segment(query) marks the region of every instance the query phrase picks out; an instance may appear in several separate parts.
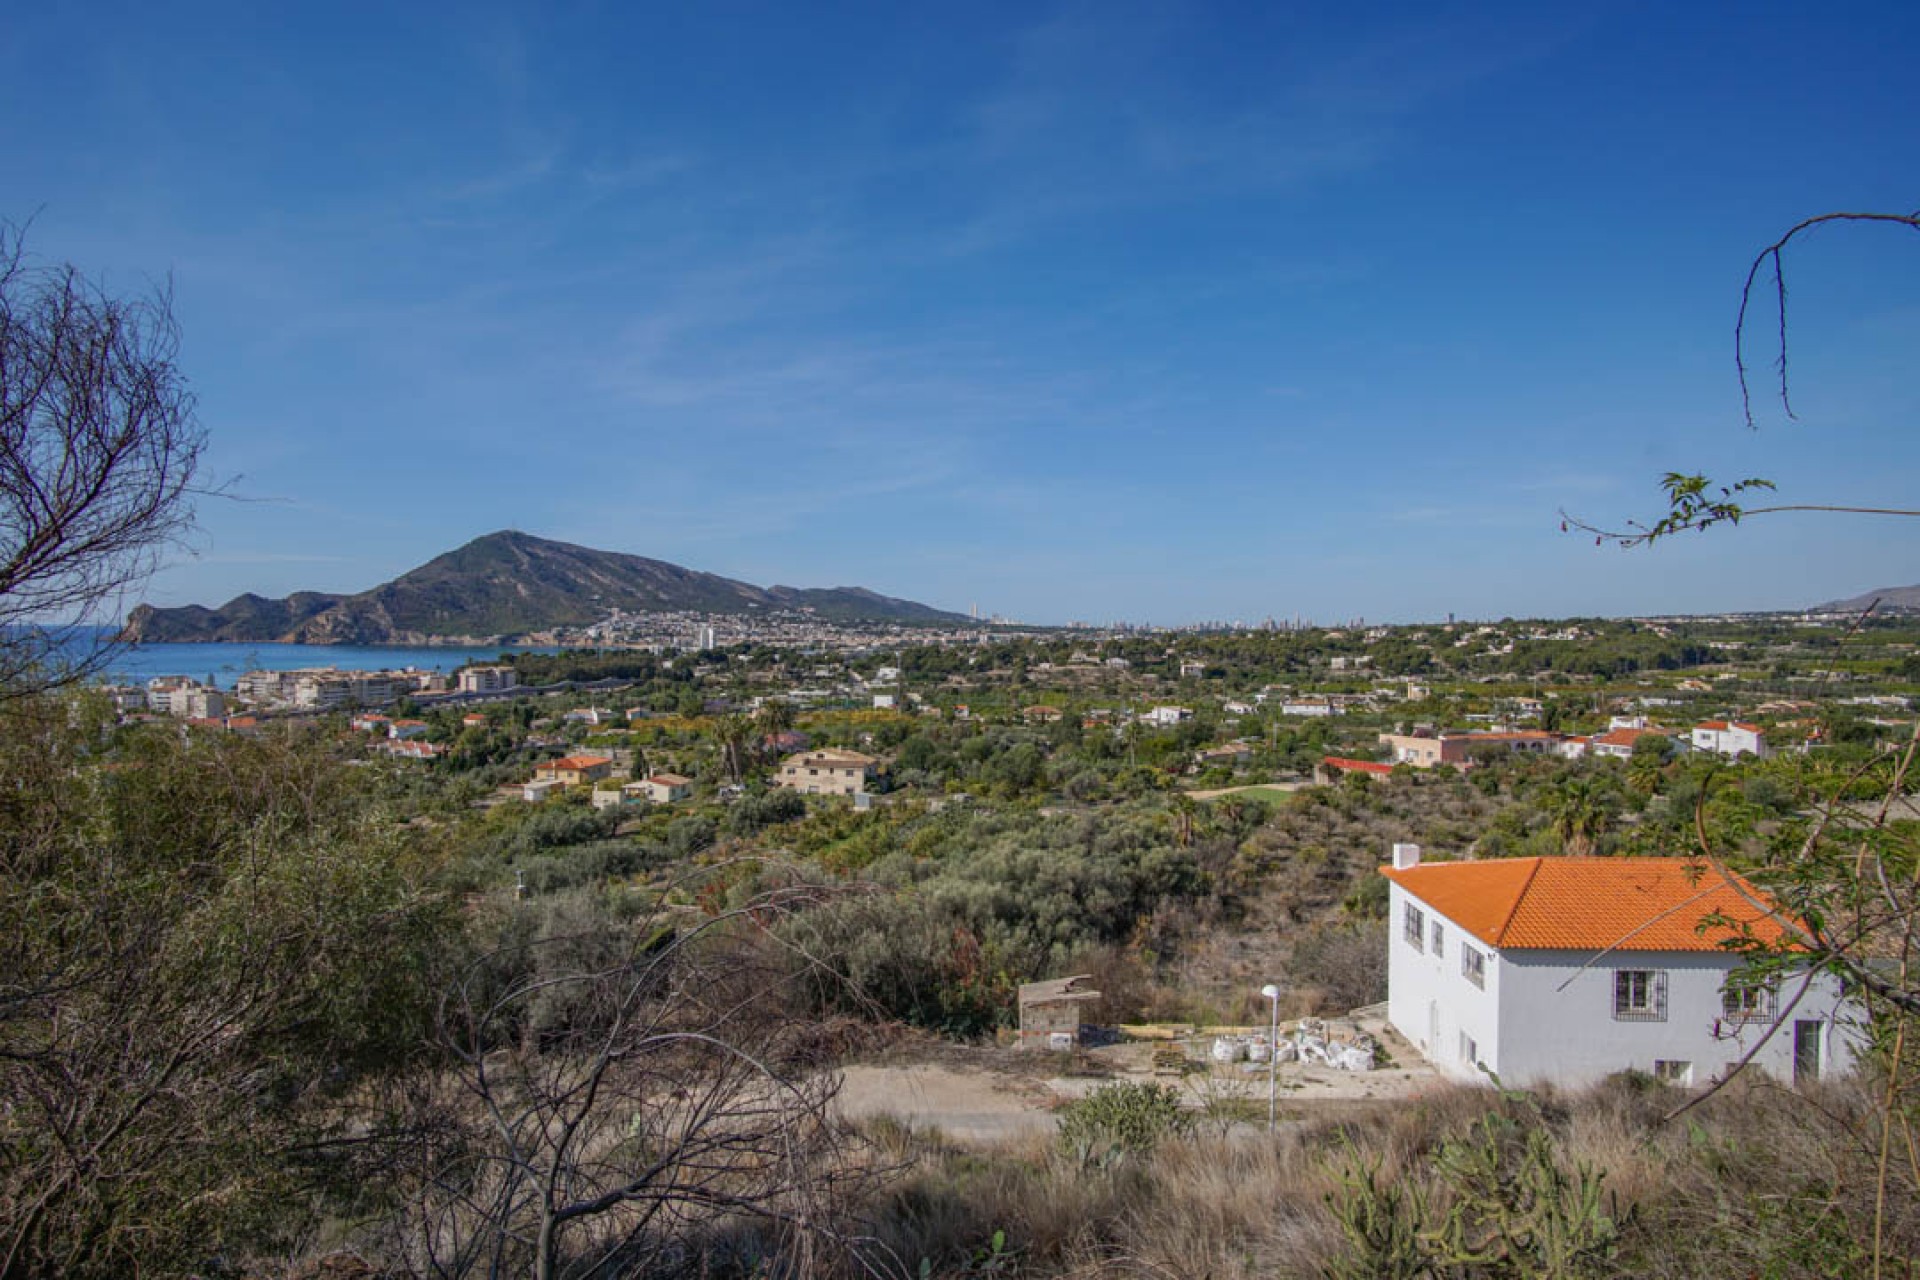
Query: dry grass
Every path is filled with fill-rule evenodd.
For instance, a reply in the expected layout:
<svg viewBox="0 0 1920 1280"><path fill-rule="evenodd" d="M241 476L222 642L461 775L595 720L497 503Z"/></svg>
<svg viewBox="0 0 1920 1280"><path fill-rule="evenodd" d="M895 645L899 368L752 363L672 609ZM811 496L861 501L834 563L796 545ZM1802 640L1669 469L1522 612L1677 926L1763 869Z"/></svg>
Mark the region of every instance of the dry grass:
<svg viewBox="0 0 1920 1280"><path fill-rule="evenodd" d="M1083 1171L1040 1141L983 1152L960 1149L933 1135L882 1125L867 1135L912 1170L869 1208L882 1273L914 1277L925 1258L933 1275L1190 1277L1214 1280L1319 1276L1348 1246L1328 1200L1344 1193L1339 1172L1355 1160L1377 1165L1384 1185L1420 1185L1442 1206L1451 1194L1435 1177L1434 1155L1493 1111L1551 1134L1557 1163L1569 1171L1583 1166L1603 1173L1613 1212L1625 1221L1612 1275L1664 1278L1765 1276L1781 1280L1867 1273L1874 1192L1865 1087L1849 1083L1801 1094L1759 1081L1730 1089L1676 1119L1662 1120L1686 1096L1648 1081L1618 1080L1582 1093L1513 1097L1473 1088L1442 1090L1417 1101L1289 1127L1271 1137L1253 1130L1168 1142L1146 1159L1104 1170ZM1904 1187L1888 1231L1887 1276L1912 1279L1920 1252L1920 1205ZM991 1256L994 1232L1004 1232L1011 1260Z"/></svg>

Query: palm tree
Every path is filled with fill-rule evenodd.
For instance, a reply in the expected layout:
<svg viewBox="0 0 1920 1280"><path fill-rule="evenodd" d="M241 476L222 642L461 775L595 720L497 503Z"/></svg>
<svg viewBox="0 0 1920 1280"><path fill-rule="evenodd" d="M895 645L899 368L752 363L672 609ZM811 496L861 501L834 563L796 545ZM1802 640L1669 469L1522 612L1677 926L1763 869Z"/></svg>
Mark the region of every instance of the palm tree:
<svg viewBox="0 0 1920 1280"><path fill-rule="evenodd" d="M779 748L778 738L794 728L796 718L792 705L780 698L769 698L762 702L755 715L755 722L768 752L777 752Z"/></svg>
<svg viewBox="0 0 1920 1280"><path fill-rule="evenodd" d="M1245 797L1237 793L1230 792L1219 800L1217 807L1219 813L1230 829L1238 835L1242 823L1249 811L1249 806Z"/></svg>
<svg viewBox="0 0 1920 1280"><path fill-rule="evenodd" d="M1169 801L1169 808L1175 817L1176 841L1182 848L1192 844L1198 806L1192 797L1185 793L1178 793Z"/></svg>
<svg viewBox="0 0 1920 1280"><path fill-rule="evenodd" d="M1599 837L1612 829L1612 815L1606 792L1591 779L1581 778L1566 782L1551 801L1549 812L1553 830L1571 855L1584 856L1591 854Z"/></svg>
<svg viewBox="0 0 1920 1280"><path fill-rule="evenodd" d="M734 783L738 784L743 781L747 765L747 756L754 729L752 721L746 716L735 713L719 717L715 724L714 732L721 748L723 768Z"/></svg>

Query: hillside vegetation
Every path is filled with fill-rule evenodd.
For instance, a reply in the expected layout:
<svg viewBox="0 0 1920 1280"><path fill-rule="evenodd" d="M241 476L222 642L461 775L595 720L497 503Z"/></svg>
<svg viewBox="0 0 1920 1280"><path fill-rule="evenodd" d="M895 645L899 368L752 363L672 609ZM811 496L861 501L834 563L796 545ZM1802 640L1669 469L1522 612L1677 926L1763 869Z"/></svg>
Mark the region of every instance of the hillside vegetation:
<svg viewBox="0 0 1920 1280"><path fill-rule="evenodd" d="M1272 981L1287 1015L1337 1014L1384 996L1385 883L1374 871L1397 840L1439 857L1714 852L1828 921L1844 921L1860 868L1904 886L1920 871L1911 817L1874 820L1872 803L1903 784L1914 649L1898 629L1844 636L1703 625L1697 635L1621 630L1542 644L1559 668L1506 677L1504 641L1298 635L1127 638L1127 667L1075 661L1072 639L828 659L756 647L696 654L542 655L528 670L619 676L591 722L564 697L414 708L438 757L396 760L339 714L234 726L116 718L96 695L23 695L0 709L0 1274L319 1275L561 1275L1721 1276L1891 1275L1920 1251L1912 1019L1877 995L1878 1037L1862 1076L1804 1092L1756 1079L1710 1099L1635 1076L1580 1094L1441 1088L1411 1104L1286 1102L1278 1134L1247 1124L1246 1098L1119 1091L1067 1113L1061 1141L981 1150L893 1122L834 1120L835 1065L901 1041L997 1071L1020 982L1090 972L1099 1023L1257 1021ZM1515 711L1591 732L1643 697L1673 722L1744 704L1817 745L1758 762L1684 754L1659 734L1627 760L1488 754L1470 767L1310 780L1324 756L1370 758L1378 732ZM620 779L670 771L693 781L691 800L595 809L585 787L526 804L518 789L543 759L606 754ZM1324 695L1375 687L1327 664L1374 649L1430 668L1416 699L1397 681L1335 715L1301 719L1246 700L1270 669ZM794 734L884 762L870 806L768 785ZM786 703L779 692L871 675L899 665L904 707ZM1875 702L1780 698L1834 684L1834 672ZM1190 718L1155 725L1138 712L1178 701ZM1246 747L1225 765L1201 753L1226 740ZM1587 667L1639 666L1603 685Z"/></svg>

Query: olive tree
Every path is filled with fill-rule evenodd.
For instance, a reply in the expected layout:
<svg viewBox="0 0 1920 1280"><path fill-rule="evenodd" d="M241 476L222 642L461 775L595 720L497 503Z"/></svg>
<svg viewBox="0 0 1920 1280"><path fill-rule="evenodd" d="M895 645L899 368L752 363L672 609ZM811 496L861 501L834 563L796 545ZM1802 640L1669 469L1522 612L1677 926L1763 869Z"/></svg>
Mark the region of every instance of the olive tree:
<svg viewBox="0 0 1920 1280"><path fill-rule="evenodd" d="M371 776L308 736L182 735L171 726L142 729L118 744L81 699L17 696L0 708L0 1254L0 1276L185 1274L218 1253L271 1248L298 1235L316 1193L316 1160L363 1145L368 1133L351 1104L361 1084L410 1065L431 1028L436 965L458 937L458 919L445 897L421 891L413 834L385 813Z"/></svg>

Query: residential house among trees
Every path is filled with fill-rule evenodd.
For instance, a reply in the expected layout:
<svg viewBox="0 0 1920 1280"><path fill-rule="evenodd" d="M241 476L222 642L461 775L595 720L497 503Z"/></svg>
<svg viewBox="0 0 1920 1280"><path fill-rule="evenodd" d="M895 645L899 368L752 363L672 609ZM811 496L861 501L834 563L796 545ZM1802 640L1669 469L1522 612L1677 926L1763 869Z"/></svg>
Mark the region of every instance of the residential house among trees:
<svg viewBox="0 0 1920 1280"><path fill-rule="evenodd" d="M1381 733L1377 741L1390 750L1394 763L1404 763L1419 768L1428 768L1440 765L1464 766L1471 763L1475 750L1487 750L1559 754L1564 740L1561 735L1541 730L1446 733L1434 736Z"/></svg>
<svg viewBox="0 0 1920 1280"><path fill-rule="evenodd" d="M693 780L684 776L663 772L629 784L622 790L637 790L652 804L671 804L690 798L693 793Z"/></svg>
<svg viewBox="0 0 1920 1280"><path fill-rule="evenodd" d="M1589 752L1596 756L1630 759L1642 739L1670 737L1669 731L1658 725L1643 723L1638 725L1616 727L1592 737L1589 743Z"/></svg>
<svg viewBox="0 0 1920 1280"><path fill-rule="evenodd" d="M535 770L535 780L548 780L570 786L580 785L609 777L613 763L610 757L587 755L565 757L540 763Z"/></svg>
<svg viewBox="0 0 1920 1280"><path fill-rule="evenodd" d="M877 758L849 750L829 748L789 756L783 762L774 784L806 794L840 795L851 796L866 791L879 776L880 762Z"/></svg>
<svg viewBox="0 0 1920 1280"><path fill-rule="evenodd" d="M1764 734L1758 725L1742 722L1720 721L1706 721L1695 726L1691 733L1691 744L1696 751L1712 752L1731 757L1746 754L1764 758L1768 753Z"/></svg>
<svg viewBox="0 0 1920 1280"><path fill-rule="evenodd" d="M1253 761L1253 746L1243 742L1235 742L1199 750L1195 755L1195 764L1201 768L1222 767L1232 769L1244 768Z"/></svg>
<svg viewBox="0 0 1920 1280"><path fill-rule="evenodd" d="M1400 844L1382 873L1390 882L1389 1019L1442 1073L1460 1080L1485 1080L1490 1072L1508 1085L1582 1084L1631 1068L1685 1086L1722 1078L1752 1052L1751 1064L1782 1080L1804 1081L1851 1068L1859 1040L1858 1011L1826 974L1777 986L1743 986L1735 976L1744 961L1725 945L1744 927L1761 943L1777 942L1785 932L1779 920L1753 905L1767 899L1743 880L1733 884L1702 861L1677 858L1527 858L1422 864L1418 845Z"/></svg>

